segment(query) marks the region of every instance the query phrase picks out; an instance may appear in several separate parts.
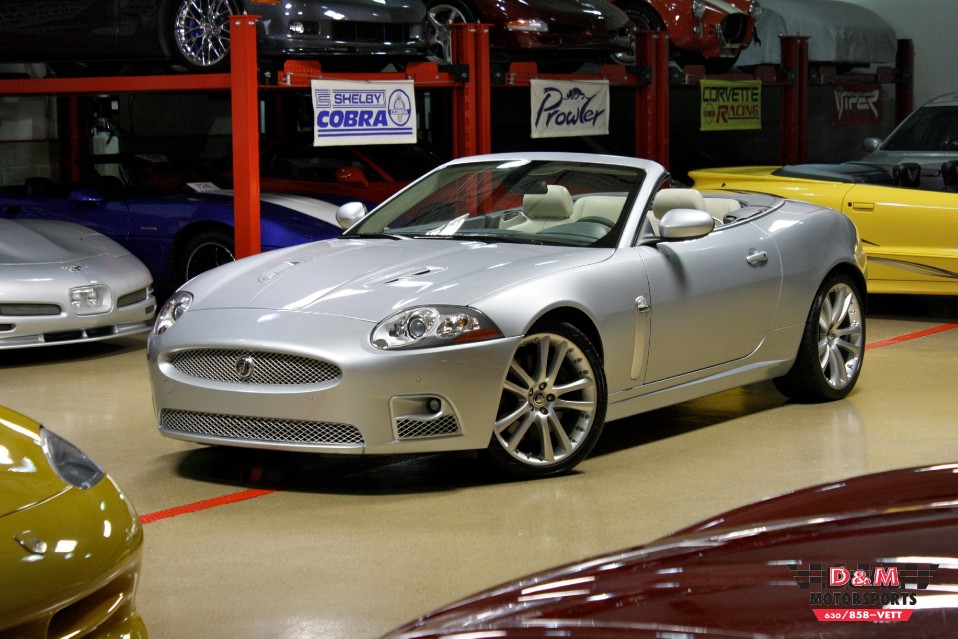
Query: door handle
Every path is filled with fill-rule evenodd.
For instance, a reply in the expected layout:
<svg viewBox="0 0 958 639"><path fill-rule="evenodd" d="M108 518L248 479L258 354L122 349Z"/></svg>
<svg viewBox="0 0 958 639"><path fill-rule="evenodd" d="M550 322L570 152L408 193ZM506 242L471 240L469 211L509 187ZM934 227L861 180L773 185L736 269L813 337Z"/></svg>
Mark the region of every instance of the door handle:
<svg viewBox="0 0 958 639"><path fill-rule="evenodd" d="M768 261L767 252L755 249L749 251L745 261L751 266L755 267L765 265Z"/></svg>

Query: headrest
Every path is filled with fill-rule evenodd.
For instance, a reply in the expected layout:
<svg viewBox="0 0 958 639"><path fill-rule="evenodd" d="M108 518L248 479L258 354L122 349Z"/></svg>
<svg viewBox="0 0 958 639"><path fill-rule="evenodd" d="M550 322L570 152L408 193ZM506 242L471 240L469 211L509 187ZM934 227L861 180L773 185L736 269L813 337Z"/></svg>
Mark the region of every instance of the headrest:
<svg viewBox="0 0 958 639"><path fill-rule="evenodd" d="M527 194L523 196L523 210L526 216L531 219L565 219L571 217L573 209L573 204L571 194L564 186L556 185L548 185L546 194Z"/></svg>
<svg viewBox="0 0 958 639"><path fill-rule="evenodd" d="M656 194L653 200L653 214L656 218L660 218L666 213L671 210L680 208L702 210L706 210L705 200L701 193L697 190L684 188L668 188L660 191Z"/></svg>

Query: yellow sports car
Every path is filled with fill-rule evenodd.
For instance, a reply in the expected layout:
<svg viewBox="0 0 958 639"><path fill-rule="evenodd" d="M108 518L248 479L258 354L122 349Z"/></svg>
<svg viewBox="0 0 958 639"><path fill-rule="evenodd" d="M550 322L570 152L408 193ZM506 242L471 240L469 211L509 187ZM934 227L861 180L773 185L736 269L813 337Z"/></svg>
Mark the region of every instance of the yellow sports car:
<svg viewBox="0 0 958 639"><path fill-rule="evenodd" d="M142 529L135 511L107 474L73 445L36 422L9 409L0 406L0 637L34 638L63 637L144 639L148 633L134 606L134 598L141 555Z"/></svg>
<svg viewBox="0 0 958 639"><path fill-rule="evenodd" d="M873 165L850 162L841 164L818 164L701 169L688 173L698 190L729 190L762 192L810 202L844 212L856 225L868 258L868 289L870 293L958 295L958 162L945 162L940 169L906 163L889 170Z"/></svg>

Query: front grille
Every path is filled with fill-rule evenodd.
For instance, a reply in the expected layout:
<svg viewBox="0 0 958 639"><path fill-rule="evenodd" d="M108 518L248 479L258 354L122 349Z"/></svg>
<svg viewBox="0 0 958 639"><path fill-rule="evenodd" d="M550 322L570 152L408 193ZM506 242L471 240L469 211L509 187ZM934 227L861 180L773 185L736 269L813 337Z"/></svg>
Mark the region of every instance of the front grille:
<svg viewBox="0 0 958 639"><path fill-rule="evenodd" d="M397 421L397 431L399 439L409 439L433 437L456 434L460 432L457 420L454 415L444 415L434 419L421 419L405 418Z"/></svg>
<svg viewBox="0 0 958 639"><path fill-rule="evenodd" d="M231 349L195 349L176 352L170 356L170 363L179 371L191 376L208 380L252 384L275 385L300 385L325 383L340 379L341 370L333 364L320 360L282 353Z"/></svg>
<svg viewBox="0 0 958 639"><path fill-rule="evenodd" d="M8 303L4 304L0 304L0 315L9 316L43 316L58 315L62 312L60 306L55 304L49 304Z"/></svg>
<svg viewBox="0 0 958 639"><path fill-rule="evenodd" d="M137 291L120 296L117 301L117 307L121 308L139 303L148 299L149 297L149 289L142 289Z"/></svg>
<svg viewBox="0 0 958 639"><path fill-rule="evenodd" d="M160 414L160 427L167 430L190 434L245 440L254 440L279 443L300 444L364 446L363 437L356 427L345 424L240 416L165 409Z"/></svg>
<svg viewBox="0 0 958 639"><path fill-rule="evenodd" d="M48 343L70 341L77 341L85 339L93 339L110 336L117 332L116 326L110 325L79 330L48 332L43 334L43 340Z"/></svg>
<svg viewBox="0 0 958 639"><path fill-rule="evenodd" d="M333 21L330 26L330 34L334 40L345 42L359 42L366 43L405 42L412 39L407 25L382 23L348 22Z"/></svg>

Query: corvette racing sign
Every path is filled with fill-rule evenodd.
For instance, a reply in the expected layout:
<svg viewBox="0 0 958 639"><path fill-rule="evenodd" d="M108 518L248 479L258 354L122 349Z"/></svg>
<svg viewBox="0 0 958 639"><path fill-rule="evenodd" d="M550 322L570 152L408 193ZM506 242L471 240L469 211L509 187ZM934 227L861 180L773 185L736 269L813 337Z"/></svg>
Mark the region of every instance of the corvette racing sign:
<svg viewBox="0 0 958 639"><path fill-rule="evenodd" d="M311 85L314 119L314 146L416 143L416 116L414 86L413 80L373 82L334 80L312 80Z"/></svg>

